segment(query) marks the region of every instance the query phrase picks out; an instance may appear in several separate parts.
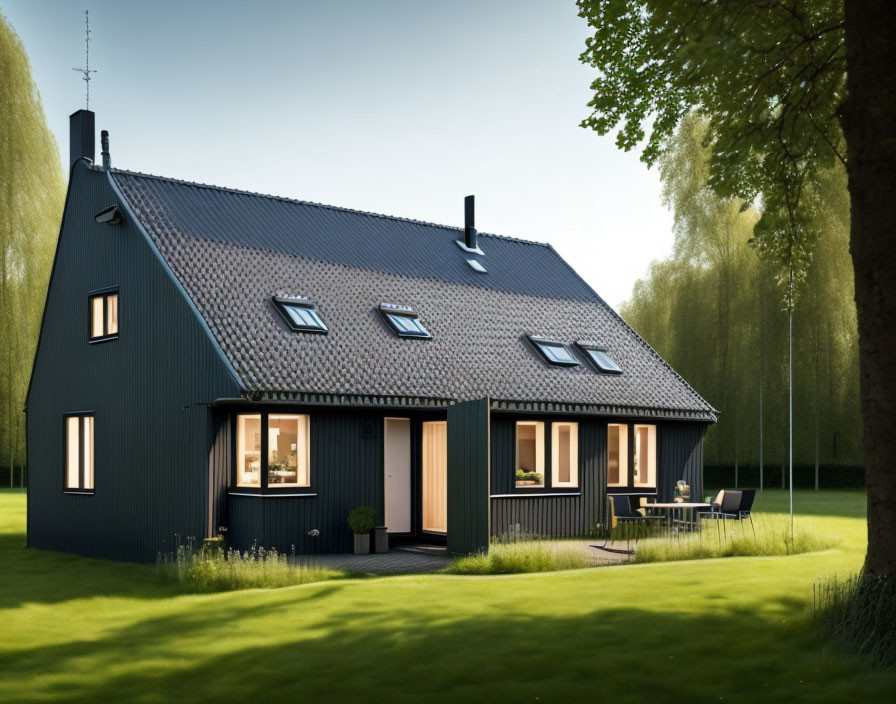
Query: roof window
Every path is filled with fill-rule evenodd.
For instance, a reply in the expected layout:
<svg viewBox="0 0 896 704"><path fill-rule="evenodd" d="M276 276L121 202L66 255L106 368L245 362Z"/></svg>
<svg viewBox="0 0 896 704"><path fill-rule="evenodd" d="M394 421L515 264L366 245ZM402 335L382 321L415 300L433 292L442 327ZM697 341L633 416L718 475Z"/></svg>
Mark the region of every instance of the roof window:
<svg viewBox="0 0 896 704"><path fill-rule="evenodd" d="M418 315L411 307L396 304L380 303L379 310L384 319L399 337L418 338L428 339L432 337L420 320Z"/></svg>
<svg viewBox="0 0 896 704"><path fill-rule="evenodd" d="M588 359L597 370L603 373L614 374L621 374L622 370L605 348L590 343L580 342L576 342L577 346L584 352Z"/></svg>
<svg viewBox="0 0 896 704"><path fill-rule="evenodd" d="M286 297L276 296L272 298L276 307L292 330L302 332L327 333L328 329L311 301L304 297Z"/></svg>
<svg viewBox="0 0 896 704"><path fill-rule="evenodd" d="M548 362L553 365L564 366L577 366L579 362L565 344L559 342L538 336L530 335L529 339L532 343Z"/></svg>

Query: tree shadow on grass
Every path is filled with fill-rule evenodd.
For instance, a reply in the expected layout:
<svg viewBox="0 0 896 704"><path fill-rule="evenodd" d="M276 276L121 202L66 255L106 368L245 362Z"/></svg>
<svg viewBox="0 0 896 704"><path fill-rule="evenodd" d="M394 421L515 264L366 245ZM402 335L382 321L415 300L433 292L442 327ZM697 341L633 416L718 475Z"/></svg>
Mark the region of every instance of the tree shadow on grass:
<svg viewBox="0 0 896 704"><path fill-rule="evenodd" d="M335 613L325 608L318 616L311 592L335 589L331 584L266 594L248 604L210 600L185 613L142 620L107 632L98 639L29 648L0 657L0 672L15 673L22 700L111 701L361 701L418 702L441 701L609 701L618 702L715 701L738 702L775 701L886 701L896 685L896 675L868 672L821 649L806 619L794 615L791 602L769 603L759 617L756 612L695 614L600 608L569 616L526 615L524 605L517 612L457 616L416 611L412 600L396 604L389 600ZM0 699L13 690L0 679Z"/></svg>

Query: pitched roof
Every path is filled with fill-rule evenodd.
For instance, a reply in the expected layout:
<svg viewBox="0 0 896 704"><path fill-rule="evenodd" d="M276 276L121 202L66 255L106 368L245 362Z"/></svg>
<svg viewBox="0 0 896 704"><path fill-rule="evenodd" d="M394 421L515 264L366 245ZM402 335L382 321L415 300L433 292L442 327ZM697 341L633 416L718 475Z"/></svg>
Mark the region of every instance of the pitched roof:
<svg viewBox="0 0 896 704"><path fill-rule="evenodd" d="M487 396L503 402L557 404L606 413L650 409L681 417L713 418L713 409L623 322L550 246L487 234L479 235L487 274L476 273L465 261L469 256L454 243L464 232L457 228L116 170L110 175L133 212L191 298L248 391L274 398L336 398L360 403L388 399L405 403L438 404ZM527 334L538 334L568 343L584 339L603 343L625 372L621 375L597 374L585 361L573 368L549 367L526 339ZM273 295L310 297L330 330L325 336L292 332L274 308ZM431 340L398 339L376 311L382 301L412 306L432 335Z"/></svg>

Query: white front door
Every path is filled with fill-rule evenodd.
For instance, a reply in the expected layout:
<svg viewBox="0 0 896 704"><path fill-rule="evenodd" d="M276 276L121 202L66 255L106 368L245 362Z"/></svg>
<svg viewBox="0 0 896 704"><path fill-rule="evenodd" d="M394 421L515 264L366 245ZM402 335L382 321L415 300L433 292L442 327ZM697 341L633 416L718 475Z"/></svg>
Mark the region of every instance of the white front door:
<svg viewBox="0 0 896 704"><path fill-rule="evenodd" d="M410 420L406 418L386 418L384 429L384 489L385 523L389 533L411 533L411 495Z"/></svg>

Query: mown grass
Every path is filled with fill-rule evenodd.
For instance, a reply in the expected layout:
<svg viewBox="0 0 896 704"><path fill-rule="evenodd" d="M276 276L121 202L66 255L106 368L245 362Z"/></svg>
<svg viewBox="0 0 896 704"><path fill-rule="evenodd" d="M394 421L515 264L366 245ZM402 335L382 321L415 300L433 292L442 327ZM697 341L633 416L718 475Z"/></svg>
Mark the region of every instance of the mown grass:
<svg viewBox="0 0 896 704"><path fill-rule="evenodd" d="M487 554L478 554L460 558L454 561L445 571L450 574L471 575L486 575L532 573L586 568L592 566L592 559L580 543L566 541L520 540L519 541L493 542Z"/></svg>
<svg viewBox="0 0 896 704"><path fill-rule="evenodd" d="M813 513L842 541L832 550L780 557L740 557L489 577L471 577L443 574L336 580L277 589L253 589L205 594L187 593L180 585L160 583L155 566L126 565L24 549L24 495L0 492L0 702L232 702L241 701L491 702L709 702L891 702L894 698L896 675L872 669L821 640L811 612L814 582L857 572L863 562L865 537L864 496L858 492L797 493L797 528ZM785 512L787 495L767 491L757 499L756 512L765 515Z"/></svg>
<svg viewBox="0 0 896 704"><path fill-rule="evenodd" d="M158 567L163 578L176 583L193 591L204 592L226 591L253 588L279 588L347 577L349 572L324 567L302 559L262 548L256 548L242 553L233 549L209 548L195 550L191 543L179 546L175 554L159 556Z"/></svg>

